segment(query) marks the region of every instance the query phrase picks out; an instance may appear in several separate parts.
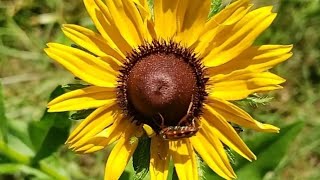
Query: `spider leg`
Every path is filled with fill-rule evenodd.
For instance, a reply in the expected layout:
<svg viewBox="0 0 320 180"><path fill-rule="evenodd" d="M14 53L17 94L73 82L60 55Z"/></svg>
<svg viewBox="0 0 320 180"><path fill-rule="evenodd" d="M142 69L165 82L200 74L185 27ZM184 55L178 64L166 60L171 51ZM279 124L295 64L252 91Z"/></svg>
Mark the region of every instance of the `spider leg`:
<svg viewBox="0 0 320 180"><path fill-rule="evenodd" d="M158 127L163 128L164 126L164 120L163 116L159 113L157 114L159 115L161 120L161 124L159 124L159 123L155 118L151 118L152 120Z"/></svg>
<svg viewBox="0 0 320 180"><path fill-rule="evenodd" d="M161 121L161 126L159 127L163 128L164 126L164 117L160 114L162 113L158 113L159 117L160 115Z"/></svg>

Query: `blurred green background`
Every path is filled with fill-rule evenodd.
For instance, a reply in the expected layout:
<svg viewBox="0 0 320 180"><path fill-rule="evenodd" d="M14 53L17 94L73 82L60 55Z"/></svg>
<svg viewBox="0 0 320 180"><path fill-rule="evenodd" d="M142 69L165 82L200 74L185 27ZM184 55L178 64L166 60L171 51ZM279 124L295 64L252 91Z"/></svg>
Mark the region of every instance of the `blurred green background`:
<svg viewBox="0 0 320 180"><path fill-rule="evenodd" d="M277 166L271 171L264 175L264 179L320 179L320 54L320 0L283 0L279 1L255 0L258 6L273 3L278 14L277 18L270 28L257 40L255 44L294 44L294 57L272 70L288 80L284 85L284 89L268 94L274 97L271 102L265 105L253 106L247 106L246 110L250 112L256 119L282 127L300 121L304 121L304 126L301 132L290 144L288 150ZM81 0L0 0L0 81L2 81L5 112L8 122L8 131L18 137L27 132L29 124L40 120L50 94L57 85L73 82L73 77L60 66L58 66L44 54L43 49L48 42L60 42L66 44L72 43L64 37L60 28L62 23L72 23L94 28ZM60 164L56 166L64 168L52 173L67 173L66 177L74 179L102 179L105 159L105 151L89 155L77 155L61 146L57 152L53 153L48 162ZM13 175L1 170L1 163L7 162L6 158L0 155L0 179L28 179L29 170L24 167L9 167ZM246 139L252 138L254 133L250 131L244 134ZM50 175L50 168L41 167L40 169ZM281 151L275 147L274 151ZM226 5L230 1L224 1ZM21 153L29 153L25 151Z"/></svg>

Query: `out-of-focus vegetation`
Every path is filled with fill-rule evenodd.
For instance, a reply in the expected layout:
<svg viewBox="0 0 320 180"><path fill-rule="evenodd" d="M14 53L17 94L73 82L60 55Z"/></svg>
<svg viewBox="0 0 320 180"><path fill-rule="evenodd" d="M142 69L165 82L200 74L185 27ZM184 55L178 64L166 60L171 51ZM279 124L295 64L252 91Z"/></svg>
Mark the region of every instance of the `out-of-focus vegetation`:
<svg viewBox="0 0 320 180"><path fill-rule="evenodd" d="M37 136L30 140L32 128L36 129L36 133L48 135L47 129L41 127L43 123L36 123L41 119L51 119L45 115L42 115L50 94L57 85L73 82L73 77L44 54L43 49L47 42L60 42L66 44L72 44L65 37L60 29L62 23L73 23L93 28L91 21L84 8L82 1L52 0L0 0L0 76L3 90L5 117L0 116L0 123L7 119L7 125L0 124L1 128L9 132L10 137L2 137L3 142L17 143L18 153L10 156L3 156L4 152L11 151L0 143L0 179L18 179L50 176L59 179L89 179L102 179L103 175L105 156L108 150L90 155L77 155L63 147L58 150L40 162L34 163L35 159L34 149L39 150L45 141ZM273 170L264 174L264 179L320 179L320 49L320 0L282 0L276 2L276 9L278 16L272 26L257 40L256 44L294 44L294 56L288 61L280 65L273 70L288 80L284 85L284 89L268 95L276 97L265 106L249 106L245 108L257 119L283 127L289 124L304 121L304 126L297 138L290 138L291 143L280 163L274 164ZM263 147L256 145L253 141L262 134L249 131L243 134L253 149L257 147L256 153ZM282 152L281 140L264 143L265 148L272 147L274 152ZM266 0L255 0L259 6L271 2ZM283 133L294 133L296 127L290 129L290 125ZM45 156L49 151L41 152L39 156ZM2 110L0 100L0 115ZM56 127L52 121L51 127ZM16 139L22 139L23 144ZM271 152L270 158L275 158ZM18 154L27 155L22 157ZM65 127L69 127L66 123Z"/></svg>

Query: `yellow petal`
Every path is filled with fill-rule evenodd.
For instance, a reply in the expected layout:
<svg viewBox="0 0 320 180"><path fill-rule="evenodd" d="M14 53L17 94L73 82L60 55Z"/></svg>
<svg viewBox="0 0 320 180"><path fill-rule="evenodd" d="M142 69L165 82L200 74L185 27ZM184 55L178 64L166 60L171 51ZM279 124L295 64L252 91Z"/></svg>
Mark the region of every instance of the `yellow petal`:
<svg viewBox="0 0 320 180"><path fill-rule="evenodd" d="M155 29L158 39L161 39L168 40L174 37L174 36L177 32L178 28L177 25L179 22L177 18L177 13L179 6L179 4L181 0L173 0L175 1L169 0L155 0L154 3L154 15Z"/></svg>
<svg viewBox="0 0 320 180"><path fill-rule="evenodd" d="M228 5L224 11L223 9L218 15L214 16L211 20L207 22L205 26L202 30L201 36L198 38L198 42L194 45L193 46L195 47L195 51L199 53L203 56L206 56L212 50L212 46L215 46L215 42L214 40L219 37L220 33L229 27L237 22L245 16L252 6L253 5L249 5L246 1L246 3L238 4L240 6L236 9L232 8L233 4L232 3L230 10ZM221 16L225 17L225 14L231 15L229 16L224 18L220 17ZM219 22L223 20L225 21L223 22ZM224 13L222 14L220 15L220 13ZM236 1L239 2L241 1Z"/></svg>
<svg viewBox="0 0 320 180"><path fill-rule="evenodd" d="M118 48L112 47L109 42L100 35L88 29L81 26L70 24L65 24L62 29L65 35L73 41L82 47L88 50L94 54L98 56L105 56L109 55L114 57L121 61L125 58L125 56Z"/></svg>
<svg viewBox="0 0 320 180"><path fill-rule="evenodd" d="M123 172L128 162L135 150L138 144L138 140L134 142L130 141L130 136L123 136L125 137L121 137L111 152L108 158L105 169L105 174L104 179L107 180L118 180L121 175Z"/></svg>
<svg viewBox="0 0 320 180"><path fill-rule="evenodd" d="M228 81L245 80L249 81L251 80L254 81L254 80L258 83L260 82L257 82L261 79L262 81L266 81L268 82L262 84L280 84L286 81L282 78L272 73L268 72L263 72L259 73L246 69L239 69L241 70L236 70L226 75L222 74L214 75L211 76L209 81L213 84Z"/></svg>
<svg viewBox="0 0 320 180"><path fill-rule="evenodd" d="M211 89L209 93L209 97L218 98L226 100L238 100L246 98L249 95L258 92L262 92L274 90L282 88L279 84L280 84L286 81L282 78L269 72L255 73L248 72L247 70L238 70L240 71L235 71L228 75L219 75L211 77L210 81L211 85Z"/></svg>
<svg viewBox="0 0 320 180"><path fill-rule="evenodd" d="M100 59L109 64L111 68L118 72L123 66L123 62L125 61L124 59L120 60L117 59L112 56L106 55L107 56L97 57Z"/></svg>
<svg viewBox="0 0 320 180"><path fill-rule="evenodd" d="M89 143L84 145L80 147L76 147L72 148L70 147L68 148L73 150L71 151L73 151L80 154L81 153L85 153L85 151L94 147L96 145L93 145L99 142L95 142L91 143L89 145Z"/></svg>
<svg viewBox="0 0 320 180"><path fill-rule="evenodd" d="M143 20L145 19L149 19L151 18L151 14L150 9L148 5L148 1L146 0L132 0L137 6L138 9L140 13Z"/></svg>
<svg viewBox="0 0 320 180"><path fill-rule="evenodd" d="M180 42L188 47L190 47L198 38L201 31L202 31L205 24L207 20L208 12L209 14L210 5L211 1L209 0L196 1L192 0L184 0L180 2L178 12L177 18L179 32L182 32L177 34L177 42Z"/></svg>
<svg viewBox="0 0 320 180"><path fill-rule="evenodd" d="M147 34L140 34L143 32L145 32L143 22L141 17L136 6L133 1L127 0L120 0L116 1L105 1L111 16L114 20L115 25L118 29L120 33L134 49L137 46L142 44L143 40L143 35L147 36ZM103 7L101 1L97 0L95 0L98 5L102 8Z"/></svg>
<svg viewBox="0 0 320 180"><path fill-rule="evenodd" d="M168 141L164 141L164 140L157 136L155 136L151 138L150 157L150 170L151 180L167 180L168 172L168 167L170 158L169 155L169 148Z"/></svg>
<svg viewBox="0 0 320 180"><path fill-rule="evenodd" d="M292 56L291 49L292 51L292 45L264 45L258 46L251 47L247 49L242 53L236 57L232 60L226 63L216 67L212 67L207 69L208 74L214 75L219 74L228 74L236 70L245 69L257 72L262 72L270 69L276 65L288 59Z"/></svg>
<svg viewBox="0 0 320 180"><path fill-rule="evenodd" d="M118 28L116 28L114 20L111 16L109 11L107 7L103 4L101 0L97 1L93 0L84 0L85 8L86 6L87 11L89 14L97 29L107 42L109 42L111 47L120 49L124 55L126 52L130 52L132 48L124 38L119 31Z"/></svg>
<svg viewBox="0 0 320 180"><path fill-rule="evenodd" d="M170 153L172 157L177 173L178 176L180 180L195 180L199 179L198 173L198 169L197 164L196 155L192 147L189 139L180 139L182 140L174 141L169 141L169 145Z"/></svg>
<svg viewBox="0 0 320 180"><path fill-rule="evenodd" d="M77 77L89 83L97 86L106 87L116 87L117 83L117 76L118 72L114 71L109 64L100 60L96 57L81 50L60 44L52 43L47 44L49 48L46 48L45 51L48 55L50 57L62 65Z"/></svg>
<svg viewBox="0 0 320 180"><path fill-rule="evenodd" d="M205 130L201 129L197 132L196 136L191 137L190 140L192 144L192 145L198 153L211 169L217 173L220 176L226 179L233 178L237 177L236 176L231 166L227 155L222 144L219 139L215 136L207 136L211 132L205 133Z"/></svg>
<svg viewBox="0 0 320 180"><path fill-rule="evenodd" d="M250 3L249 5L249 0L238 0L227 6L217 14L212 17L206 24L204 30L204 32L206 32L214 28L219 25L232 25L242 19L245 14L247 13L248 9L248 7L251 7Z"/></svg>
<svg viewBox="0 0 320 180"><path fill-rule="evenodd" d="M98 151L110 145L116 141L120 138L124 136L133 136L135 132L136 134L140 133L140 130L137 125L133 124L129 119L123 118L125 119L120 119L116 121L110 126L91 138L86 142L76 147L75 147L74 151L82 153L90 153ZM135 140L137 139L136 137Z"/></svg>
<svg viewBox="0 0 320 180"><path fill-rule="evenodd" d="M48 111L51 112L70 111L86 109L95 108L110 104L115 104L116 102L116 95L115 88L107 88L92 86L72 91L64 94L56 98L50 102L48 104Z"/></svg>
<svg viewBox="0 0 320 180"><path fill-rule="evenodd" d="M205 104L205 108L203 116L205 120L201 122L205 132L210 132L220 139L221 141L239 154L250 161L253 159L256 159L256 157L246 145L242 140L238 134L231 125L227 122L225 118L219 114L212 108L209 105Z"/></svg>
<svg viewBox="0 0 320 180"><path fill-rule="evenodd" d="M153 40L157 38L156 35L154 28L154 23L152 17L152 15L153 11L151 14L150 9L147 0L133 0L141 16L143 22L143 26L141 34L142 34L145 41L150 43Z"/></svg>
<svg viewBox="0 0 320 180"><path fill-rule="evenodd" d="M203 62L206 67L218 66L227 62L231 60L237 56L241 53L246 49L251 46L254 41L272 22L275 18L277 14L271 13L272 7L264 7L253 11L244 16L240 21L235 24L231 26L227 26L224 30L220 31L220 32L213 41L214 43L210 52L210 53L203 58Z"/></svg>
<svg viewBox="0 0 320 180"><path fill-rule="evenodd" d="M76 150L79 151L81 150L82 153L91 153L102 149L111 144L120 138L120 136L124 134L125 133L130 133L138 129L136 125L132 123L130 119L124 118L122 119L117 119L113 124L106 128L102 131L91 138L86 142L78 145ZM87 144L91 144L92 145L90 148L88 145L86 149L80 149L83 147L87 145Z"/></svg>
<svg viewBox="0 0 320 180"><path fill-rule="evenodd" d="M207 102L215 111L221 115L230 122L234 123L246 128L250 128L258 131L267 132L279 132L279 128L276 127L269 124L263 124L253 119L250 115L240 108L229 102L224 100L209 97L208 102Z"/></svg>
<svg viewBox="0 0 320 180"><path fill-rule="evenodd" d="M130 0L125 0L124 3L127 4L128 11L130 11L130 13L132 16L132 21L134 21L142 40L143 41L151 42L155 37L154 30L150 30L147 24L153 22L152 15L151 17L150 9L148 5L148 2L143 2L140 0L141 2L142 3L134 3L134 1Z"/></svg>
<svg viewBox="0 0 320 180"><path fill-rule="evenodd" d="M67 143L73 144L77 143L78 144L85 142L90 138L101 132L104 129L111 125L116 119L121 118L120 116L121 112L116 104L112 105L114 106L105 106L98 108L93 112L75 128L70 135L67 141Z"/></svg>

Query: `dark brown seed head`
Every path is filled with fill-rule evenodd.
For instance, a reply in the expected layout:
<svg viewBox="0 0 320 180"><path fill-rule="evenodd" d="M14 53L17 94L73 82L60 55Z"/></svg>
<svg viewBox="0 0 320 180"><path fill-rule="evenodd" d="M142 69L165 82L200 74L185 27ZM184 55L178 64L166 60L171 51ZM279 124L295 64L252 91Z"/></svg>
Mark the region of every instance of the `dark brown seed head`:
<svg viewBox="0 0 320 180"><path fill-rule="evenodd" d="M181 47L179 44L172 42L167 43L165 42L154 41L153 43L144 45L135 50L127 56L127 62L122 69L119 77L118 92L118 103L122 109L126 112L128 116L133 116L138 123L144 123L150 125L157 133L164 127L181 125L181 126L189 124L188 120L179 124L180 121L187 113L189 105L192 104L187 119L192 119L200 115L203 102L206 95L205 88L206 78L204 78L203 68L200 63L200 61L192 51L186 48Z"/></svg>
<svg viewBox="0 0 320 180"><path fill-rule="evenodd" d="M173 54L168 54L161 53L157 54L152 54L143 58L135 64L128 76L128 100L131 101L136 110L149 118L157 116L159 112L165 120L164 125L169 126L176 125L179 121L186 113L191 100L192 95L195 93L196 83L195 75L192 69L181 57L177 57Z"/></svg>

